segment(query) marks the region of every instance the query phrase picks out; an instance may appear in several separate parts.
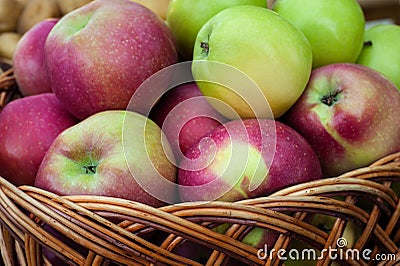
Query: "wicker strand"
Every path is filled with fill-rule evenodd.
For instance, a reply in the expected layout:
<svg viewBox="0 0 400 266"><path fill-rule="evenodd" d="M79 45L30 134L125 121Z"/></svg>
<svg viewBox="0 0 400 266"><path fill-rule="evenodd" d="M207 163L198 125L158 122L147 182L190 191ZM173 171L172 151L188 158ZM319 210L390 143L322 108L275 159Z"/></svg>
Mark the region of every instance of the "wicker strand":
<svg viewBox="0 0 400 266"><path fill-rule="evenodd" d="M34 187L25 186L17 188L0 178L0 215L3 226L2 240L11 243L9 230L19 243L25 243L24 252L16 248L16 253L25 254L28 265L39 265L41 256L41 245L46 245L80 265L100 264L106 258L129 264L151 265L151 259L173 265L178 265L180 261L188 265L199 265L193 261L180 257L171 253L182 240L187 239L212 248L212 252L207 265L216 265L224 263L227 256L241 260L249 264L260 265L267 263L277 266L280 262L276 255L264 262L255 257L257 250L239 242L248 230L256 226L271 229L281 233L275 244L277 248L288 247L293 237L302 239L318 248L334 247L336 239L341 236L347 221L355 222L363 228L363 232L353 247L361 249L373 243L374 249L373 254L384 252L396 254L398 250L398 232L392 240L389 236L398 226L400 204L397 196L390 188L392 180L399 180L399 153L379 161L384 165L376 163L367 168L352 171L355 178L348 173L340 177L324 179L290 187L267 197L245 200L236 203L218 202L204 202L176 204L156 209L142 204L114 198L87 196L69 196L61 197ZM81 245L88 244L91 251L85 257L61 243L42 228L39 221L64 232ZM305 222L306 213L321 213L337 217L334 227L329 234ZM171 233L162 246L155 246L134 233L146 231L150 227ZM362 195L375 204L369 213L355 205L359 197L347 196L345 201L327 195L342 195L351 193ZM224 237L205 226L224 222L232 224ZM116 225L98 214L103 214L107 217L124 217L126 228ZM381 214L389 216L389 222L382 228L379 222ZM318 264L323 265L331 261L326 255ZM28 216L17 207L22 205L24 210L32 214ZM12 260L11 252L2 252L8 254L8 261ZM5 244L6 250L15 245ZM352 261L351 265L364 265L359 263ZM293 217L284 213L295 212Z"/></svg>

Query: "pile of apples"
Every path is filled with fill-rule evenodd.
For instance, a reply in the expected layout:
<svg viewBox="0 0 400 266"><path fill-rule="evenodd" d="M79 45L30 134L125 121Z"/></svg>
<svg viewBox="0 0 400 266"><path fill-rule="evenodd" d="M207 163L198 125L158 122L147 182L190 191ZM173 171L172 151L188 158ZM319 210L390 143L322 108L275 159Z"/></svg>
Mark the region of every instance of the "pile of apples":
<svg viewBox="0 0 400 266"><path fill-rule="evenodd" d="M12 62L17 83L24 97L10 102L0 113L0 175L16 185L33 185L62 195L81 194L113 196L142 202L155 207L185 201L223 200L230 201L265 196L290 185L340 174L367 165L388 154L400 151L400 25L378 25L366 30L362 9L356 0L316 1L279 0L268 8L266 0L171 0L164 16L134 1L124 0L95 0L67 13L60 18L42 20L26 32L18 42Z"/></svg>

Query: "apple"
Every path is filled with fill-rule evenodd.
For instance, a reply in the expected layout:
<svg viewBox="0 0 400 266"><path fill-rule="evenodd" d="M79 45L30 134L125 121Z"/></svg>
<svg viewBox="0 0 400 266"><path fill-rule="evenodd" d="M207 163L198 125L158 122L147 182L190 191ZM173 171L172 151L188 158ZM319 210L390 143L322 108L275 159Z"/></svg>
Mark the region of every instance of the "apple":
<svg viewBox="0 0 400 266"><path fill-rule="evenodd" d="M239 5L253 5L266 8L267 4L266 0L191 0L171 0L167 12L166 22L168 24L177 40L177 47L178 51L184 60L188 60L192 59L194 45L198 32L207 21L216 14L226 8Z"/></svg>
<svg viewBox="0 0 400 266"><path fill-rule="evenodd" d="M15 185L32 185L41 162L46 152L56 137L64 130L77 123L77 120L64 109L61 106L56 96L52 93L42 93L44 94L35 95L17 99L12 101L5 106L0 113L0 175L11 182Z"/></svg>
<svg viewBox="0 0 400 266"><path fill-rule="evenodd" d="M130 0L136 2L145 6L151 10L161 18L161 19L166 20L167 12L170 0Z"/></svg>
<svg viewBox="0 0 400 266"><path fill-rule="evenodd" d="M320 160L323 171L325 177L338 175L356 168L366 166L384 156L400 150L400 133L399 128L400 106L400 93L392 82L376 71L366 66L350 63L338 63L324 66L313 70L308 86L301 97L291 109L285 114L284 121L307 139L316 152Z"/></svg>
<svg viewBox="0 0 400 266"><path fill-rule="evenodd" d="M15 78L21 92L24 96L50 92L52 92L48 75L44 63L44 49L47 36L59 19L55 18L44 20L36 24L23 35L17 44L13 56L12 60Z"/></svg>
<svg viewBox="0 0 400 266"><path fill-rule="evenodd" d="M170 149L166 140L161 138L162 134L161 129L152 121L144 116L137 113L128 111L111 110L97 113L87 118L76 125L64 131L56 138L46 154L39 168L35 182L35 186L62 195L101 195L122 198L137 201L153 206L160 206L165 204L160 200L169 197L177 197L174 190L168 191L167 187L161 187L158 182L161 178L175 183L176 175L176 168L170 160ZM157 195L147 193L145 189L146 182L151 185L155 186L159 194Z"/></svg>
<svg viewBox="0 0 400 266"><path fill-rule="evenodd" d="M269 119L246 119L230 121L218 127L202 139L199 144L189 148L179 166L177 181L179 185L178 189L182 201L211 200L233 201L267 195L275 191L294 184L311 180L322 178L321 167L315 152L304 138L294 130L283 123Z"/></svg>
<svg viewBox="0 0 400 266"><path fill-rule="evenodd" d="M278 118L292 106L300 96L305 88L311 72L312 58L311 48L303 33L285 19L269 9L255 6L242 5L225 9L207 21L200 30L195 43L192 69L195 80L203 80L207 81L220 80L219 82L199 82L199 88L205 96L220 100L233 108L241 118L270 118L269 105L274 117ZM218 106L212 105L219 111L228 118L234 119L231 113L225 111ZM244 84L245 79L250 79L257 85L250 88L248 84ZM241 75L230 70L228 66L241 71ZM219 62L222 66L215 65L211 62ZM239 84L236 89L228 84L234 85Z"/></svg>
<svg viewBox="0 0 400 266"><path fill-rule="evenodd" d="M259 227L255 227L249 232L246 235L242 240L242 242L253 247L257 248L259 252L256 254L262 258L265 254L262 251L274 249L273 248L277 239L279 235L276 231L269 229ZM228 266L239 266L243 265L243 262L239 261L240 260L230 258Z"/></svg>
<svg viewBox="0 0 400 266"><path fill-rule="evenodd" d="M162 129L170 143L176 159L179 161L185 151L190 147L199 142L201 138L218 126L227 121L227 119L219 114L208 102L202 94L195 82L191 82L177 86L166 92L151 110L149 117Z"/></svg>
<svg viewBox="0 0 400 266"><path fill-rule="evenodd" d="M382 73L400 89L400 64L395 62L400 62L400 46L398 45L400 42L400 26L392 24L383 24L381 25L376 25L366 30L364 38L364 46L356 62L357 63L370 67Z"/></svg>
<svg viewBox="0 0 400 266"><path fill-rule="evenodd" d="M176 63L178 59L173 35L166 24L155 14L147 8L137 3L127 0L95 0L63 16L49 34L45 44L45 62L48 72L52 89L64 107L78 118L83 119L98 112L109 110L125 110L131 97L139 85L150 76L162 68Z"/></svg>
<svg viewBox="0 0 400 266"><path fill-rule="evenodd" d="M332 1L316 0L305 1L299 4L298 0L277 0L272 7L278 14L287 19L297 27L304 33L311 45L313 56L313 68L333 63L342 63L340 62L354 63L361 51L363 44L363 38L365 26L365 20L362 8L356 0L336 0Z"/></svg>

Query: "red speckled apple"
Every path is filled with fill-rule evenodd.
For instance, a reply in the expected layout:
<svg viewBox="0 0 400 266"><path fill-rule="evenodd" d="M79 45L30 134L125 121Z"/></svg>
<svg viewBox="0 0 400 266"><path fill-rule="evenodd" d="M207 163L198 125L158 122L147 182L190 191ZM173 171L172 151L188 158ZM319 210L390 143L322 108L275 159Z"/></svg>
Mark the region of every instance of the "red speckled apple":
<svg viewBox="0 0 400 266"><path fill-rule="evenodd" d="M325 176L334 176L356 168L365 166L386 155L400 150L400 93L392 82L373 69L361 65L348 63L337 63L318 68L313 71L307 88L299 100L285 115L284 121L304 136L313 147L319 157Z"/></svg>
<svg viewBox="0 0 400 266"><path fill-rule="evenodd" d="M20 90L23 95L33 95L43 93L52 92L47 72L44 63L44 49L46 38L51 30L58 21L55 17L51 19L47 19L40 22L35 25L22 36L17 45L13 55L13 67L15 78Z"/></svg>
<svg viewBox="0 0 400 266"><path fill-rule="evenodd" d="M96 0L65 15L57 24L50 33L45 44L45 61L48 71L52 89L66 109L78 118L83 119L95 113L107 110L126 109L131 97L139 85L150 76L162 68L177 62L178 58L172 33L162 19L147 8L133 1L121 0Z"/></svg>
<svg viewBox="0 0 400 266"><path fill-rule="evenodd" d="M322 178L321 167L315 152L304 138L294 130L286 125L270 119L247 119L230 121L218 127L204 138L199 144L191 147L186 153L186 157L181 163L178 172L178 180L180 196L183 201L206 200L216 200L231 201L267 195L275 191L290 185L315 179Z"/></svg>
<svg viewBox="0 0 400 266"><path fill-rule="evenodd" d="M201 138L218 126L228 121L213 108L202 94L195 82L178 86L165 93L151 111L150 118L158 124L166 135L177 159L182 157L184 152L190 147L199 142Z"/></svg>
<svg viewBox="0 0 400 266"><path fill-rule="evenodd" d="M39 166L46 152L56 137L64 130L77 123L77 120L65 110L61 106L56 96L52 93L44 93L37 95L29 96L15 100L6 105L4 109L0 112L0 175L16 185L21 185L23 184L32 185Z"/></svg>

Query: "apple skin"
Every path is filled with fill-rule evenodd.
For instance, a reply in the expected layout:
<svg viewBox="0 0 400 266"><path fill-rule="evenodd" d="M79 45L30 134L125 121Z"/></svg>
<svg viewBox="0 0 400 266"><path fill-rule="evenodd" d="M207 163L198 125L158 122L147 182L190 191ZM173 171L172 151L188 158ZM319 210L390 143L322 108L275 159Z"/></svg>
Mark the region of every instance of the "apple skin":
<svg viewBox="0 0 400 266"><path fill-rule="evenodd" d="M384 24L382 25L376 25L366 30L364 38L364 46L356 62L357 63L370 67L382 73L397 86L400 91L400 64L394 62L400 62L400 46L398 45L400 42L400 26L392 24Z"/></svg>
<svg viewBox="0 0 400 266"><path fill-rule="evenodd" d="M49 18L36 24L22 36L17 45L13 55L12 61L15 78L21 92L23 96L52 92L48 75L44 62L44 47L47 36L59 19L57 18Z"/></svg>
<svg viewBox="0 0 400 266"><path fill-rule="evenodd" d="M14 100L7 104L0 113L0 175L11 182L15 185L32 185L41 162L54 139L64 130L79 122L62 107L56 97L53 93L43 93L43 94L28 96Z"/></svg>
<svg viewBox="0 0 400 266"><path fill-rule="evenodd" d="M239 5L253 5L266 8L267 6L266 0L217 0L219 1L211 0L171 0L168 8L166 21L176 38L178 50L184 60L188 60L192 59L194 45L198 32L207 21L216 14L226 8Z"/></svg>
<svg viewBox="0 0 400 266"><path fill-rule="evenodd" d="M165 93L151 111L149 118L153 120L163 131L167 137L174 153L177 163L188 148L199 142L202 137L209 133L215 128L223 123L227 122L227 119L221 115L212 107L204 97L195 82L191 82L177 86Z"/></svg>
<svg viewBox="0 0 400 266"><path fill-rule="evenodd" d="M363 37L365 26L365 18L360 4L355 0L343 0L327 1L313 0L305 1L299 4L297 0L277 0L272 7L278 14L287 19L302 31L310 42L313 53L313 68L333 63L339 63L343 62L354 63L361 51L363 44Z"/></svg>
<svg viewBox="0 0 400 266"><path fill-rule="evenodd" d="M98 0L89 3L65 15L60 20L50 33L45 44L45 62L48 72L52 89L66 109L78 118L83 119L98 112L108 110L125 110L131 97L139 85L150 76L162 68L176 63L178 59L173 35L165 23L153 12L147 8L133 1L121 0Z"/></svg>
<svg viewBox="0 0 400 266"><path fill-rule="evenodd" d="M324 66L313 70L309 83L301 98L296 103L285 115L283 121L305 137L317 153L325 176L336 176L353 169L365 166L386 155L400 150L400 133L399 128L400 106L400 93L394 85L386 78L375 70L361 65L349 63L340 63Z"/></svg>
<svg viewBox="0 0 400 266"><path fill-rule="evenodd" d="M168 142L161 142L161 129L151 120L135 112L112 110L97 113L61 133L54 141L45 156L35 179L35 186L62 195L100 195L116 197L137 201L153 206L162 206L164 203L144 190L142 184L136 181L139 177L133 174L139 174L145 177L145 182L157 185L156 180L161 176L170 181L175 183L176 175L176 168L166 155L163 148L168 152ZM166 193L176 193L169 191L161 191L159 197ZM129 133L122 133L125 129ZM145 136L147 144L143 142ZM144 130L148 134L143 135Z"/></svg>
<svg viewBox="0 0 400 266"><path fill-rule="evenodd" d="M225 64L235 68L242 72L244 76L253 80L268 102L274 117L278 118L291 107L300 96L305 88L311 72L312 60L311 48L303 33L286 20L271 10L262 7L242 5L228 8L220 12L209 20L203 26L198 33L194 49L192 69L195 80L213 80L214 71L210 70L207 66L203 67L203 60ZM256 107L248 105L249 97L231 88L208 82L209 83L199 83L199 88L205 96L215 98L220 100L233 108L241 118L271 118L270 114L254 115L260 110L252 110ZM225 116L231 119L235 119L230 112L225 112L218 106L212 105ZM235 83L241 83L240 77L225 77L238 79ZM267 110L266 105L261 105L261 111Z"/></svg>
<svg viewBox="0 0 400 266"><path fill-rule="evenodd" d="M293 129L280 122L268 119L248 119L230 121L218 127L204 138L200 143L189 148L185 154L186 158L179 164L178 175L179 193L182 201L209 200L236 201L243 199L264 196L283 188L301 182L322 178L321 166L314 151L305 139ZM258 187L250 186L256 180Z"/></svg>

